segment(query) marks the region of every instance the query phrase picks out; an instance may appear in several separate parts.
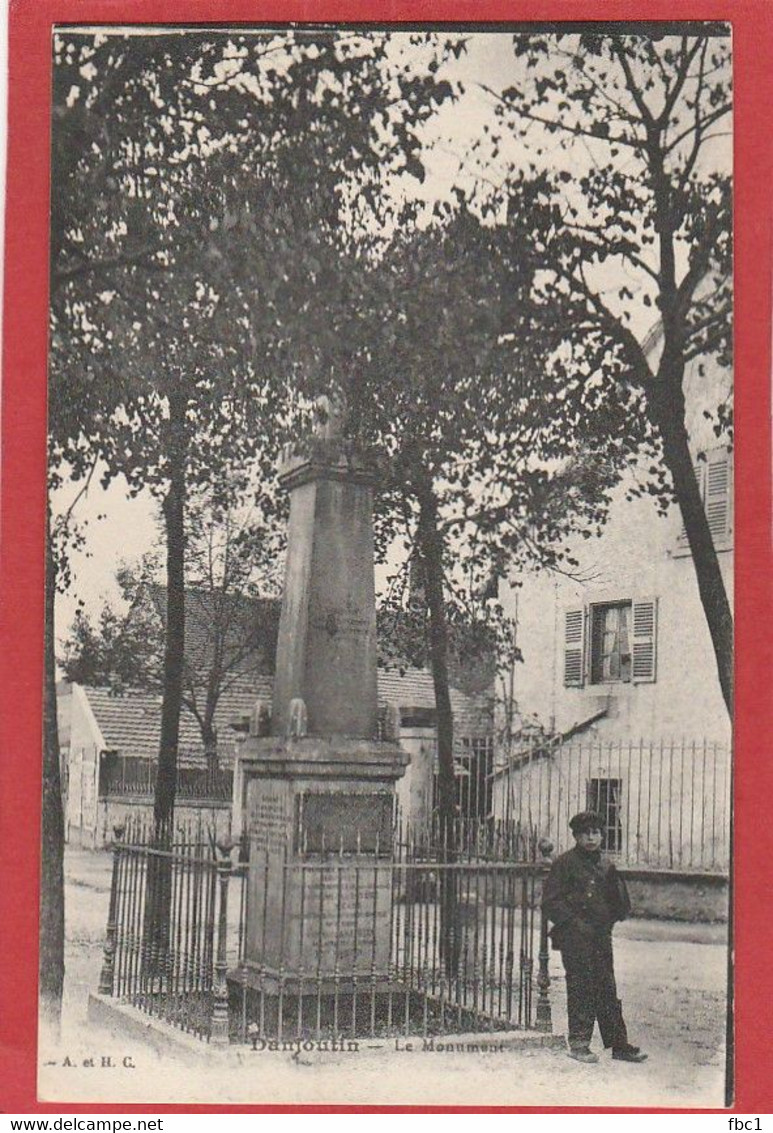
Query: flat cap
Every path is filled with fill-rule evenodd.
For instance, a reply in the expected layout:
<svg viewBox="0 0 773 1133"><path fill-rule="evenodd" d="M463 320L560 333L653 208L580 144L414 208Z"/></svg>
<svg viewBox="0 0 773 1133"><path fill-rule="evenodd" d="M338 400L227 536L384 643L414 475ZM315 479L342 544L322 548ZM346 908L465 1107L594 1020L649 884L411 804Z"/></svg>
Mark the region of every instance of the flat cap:
<svg viewBox="0 0 773 1133"><path fill-rule="evenodd" d="M594 811L586 810L579 813L572 817L569 823L570 828L573 834L583 833L593 829L602 830L604 825L601 815Z"/></svg>

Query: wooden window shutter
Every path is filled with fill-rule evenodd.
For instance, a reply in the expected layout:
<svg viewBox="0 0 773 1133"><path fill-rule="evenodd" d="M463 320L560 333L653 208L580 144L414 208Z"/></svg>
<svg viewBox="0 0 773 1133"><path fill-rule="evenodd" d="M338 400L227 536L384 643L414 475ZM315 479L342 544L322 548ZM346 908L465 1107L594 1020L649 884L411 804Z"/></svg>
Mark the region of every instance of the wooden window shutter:
<svg viewBox="0 0 773 1133"><path fill-rule="evenodd" d="M706 487L706 462L702 460L700 461L695 461L693 465L701 499L705 507ZM686 529L683 522L680 529L679 540L680 544L687 545L688 543Z"/></svg>
<svg viewBox="0 0 773 1133"><path fill-rule="evenodd" d="M564 686L569 687L578 687L584 684L585 610L581 607L566 609L564 617Z"/></svg>
<svg viewBox="0 0 773 1133"><path fill-rule="evenodd" d="M709 526L715 544L728 538L732 529L732 456L726 449L718 449L708 454L705 478L705 491L704 495L706 512Z"/></svg>
<svg viewBox="0 0 773 1133"><path fill-rule="evenodd" d="M637 683L654 682L656 678L657 632L657 599L650 598L634 600L632 604L632 682Z"/></svg>

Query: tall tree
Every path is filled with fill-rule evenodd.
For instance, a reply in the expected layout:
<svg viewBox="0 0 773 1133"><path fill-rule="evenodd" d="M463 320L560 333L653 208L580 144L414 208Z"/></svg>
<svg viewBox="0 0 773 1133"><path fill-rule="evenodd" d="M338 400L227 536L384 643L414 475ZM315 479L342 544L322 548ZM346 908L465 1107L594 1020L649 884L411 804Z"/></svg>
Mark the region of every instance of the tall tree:
<svg viewBox="0 0 773 1133"><path fill-rule="evenodd" d="M155 246L146 242L144 231L110 214L109 206L128 196L119 173L128 160L130 122L135 100L151 109L149 92L143 89L142 76L155 49L151 39L134 41L133 50L108 37L55 35L52 101L52 186L50 244L51 344L48 407L49 457L49 495L69 477L87 483L94 470L100 426L114 409L121 391L109 380L95 381L93 371L67 360L68 315L78 296L72 291L86 280L99 286L117 264L133 262L154 266ZM63 822L55 684L56 676L54 619L56 590L68 586L67 544L71 523L57 524L49 509L46 535L45 672L46 722L43 745L43 770L40 977L41 1006L45 1015L57 1025L60 1013L64 974L64 927ZM164 126L157 114L145 114L155 136L163 136ZM137 210L123 209L125 217L136 221Z"/></svg>
<svg viewBox="0 0 773 1133"><path fill-rule="evenodd" d="M194 631L185 652L182 702L185 708L197 720L209 770L214 773L218 764L218 739L214 720L224 694L248 674L271 671L278 624L279 604L266 596L276 593L277 566L281 559L282 536L272 496L263 489L262 498L271 501L272 517L259 522L254 515L238 517L234 507L218 502L212 510L210 501L197 500L189 510L189 526L197 534L189 539L187 549L187 571L191 582L186 591L186 624ZM152 596L164 625L167 617L166 591L157 588Z"/></svg>
<svg viewBox="0 0 773 1133"><path fill-rule="evenodd" d="M428 614L429 649L437 699L441 813L450 818L454 807L453 727L448 690L448 607L468 605L470 577L476 590L491 574L503 574L519 561L560 562L564 538L575 529L598 529L606 513L608 493L628 455L644 440L640 432L632 431L621 446L615 439L630 403L613 402L588 379L567 390L560 347L562 323L573 313L566 303L549 311L533 303L532 290L541 261L531 245L538 233L517 223L501 228L485 226L462 201L435 229L387 255L381 269L398 282L381 342L377 345L359 411L391 454L391 482L422 573ZM576 343L588 362L594 344Z"/></svg>
<svg viewBox="0 0 773 1133"><path fill-rule="evenodd" d="M632 428L635 395L615 396L595 379L597 342L579 334L570 346L583 360L583 378L567 383L565 328L577 313L574 300L546 305L534 300L544 237L527 195L522 216L513 212L508 226L486 224L460 198L452 209L438 208L434 227L411 233L410 212L388 249L354 250L339 288L328 286L317 318L336 328L333 356L317 344L318 364L336 374L346 402L348 435L380 450L387 491L381 494L378 537L382 548L400 533L420 574L426 609L426 641L435 690L439 771L438 781L440 833L448 861L458 852L453 723L449 686L449 608L460 608L471 572L478 582L521 561L561 562L563 537L578 529L597 531L605 516L610 492L630 454L647 441L646 428ZM441 949L448 972L455 973L458 961L457 893L449 870L441 890Z"/></svg>
<svg viewBox="0 0 773 1133"><path fill-rule="evenodd" d="M553 301L574 295L589 331L602 339L605 357L598 372L620 390L641 390L648 419L656 431L691 551L698 588L714 650L721 689L729 714L733 704L732 614L695 471L686 421L685 383L689 368L708 356L729 367L731 351L731 199L728 138L732 111L729 27L698 24L675 35L588 30L585 34L517 34L512 42L519 70L515 84L503 92L493 91L502 123L494 144L503 146L510 131L534 168L544 167L548 148L552 170L542 201L554 227L545 229L543 291ZM715 419L717 436L727 435L731 415L725 395L704 407ZM658 331L649 337L634 332L636 308L658 312ZM655 482L653 492L665 507L668 486ZM557 153L567 155L564 169Z"/></svg>
<svg viewBox="0 0 773 1133"><path fill-rule="evenodd" d="M256 335L256 323L274 332L273 347L282 350L276 298L288 279L276 265L289 256L281 194L250 216L251 236L263 240L262 265L253 262L246 285L217 249L218 232L232 225L233 212L213 207L214 197L226 198L231 172L250 170L254 179L271 180L296 199L320 198L329 217L374 207L383 169L417 168L418 127L452 91L433 77L430 56L418 70L393 50L387 35L319 34L149 36L142 44L130 37L62 35L58 41L55 155L62 165L52 271L68 288L58 314L68 345L97 382L117 382L121 409L107 418L97 446L111 476L122 472L136 491L146 481L162 492L167 535L167 626L163 720L156 801L157 819L164 822L172 810L183 669L185 525L186 496L191 482L219 454L221 445L249 435L249 428L236 429L237 405L262 418L252 435L271 427L282 413L268 391L281 389L268 365L256 386L224 376L228 354L249 348L243 362L253 376L271 351ZM404 46L421 51L425 37L405 37ZM222 318L215 338L214 318L228 308L231 322ZM350 191L355 176L359 194Z"/></svg>
<svg viewBox="0 0 773 1133"><path fill-rule="evenodd" d="M157 822L164 825L171 816L174 800L180 710L185 687L185 599L186 551L192 498L202 491L238 490L234 480L246 477L246 468L272 468L285 419L278 389L258 375L246 337L227 333L242 317L240 309L208 285L198 264L187 261L165 268L163 299L155 287L140 292L136 279L123 279L120 290L105 292L81 304L80 337L67 343L71 362L78 344L81 366L101 377L110 374L121 394L117 408L105 419L98 444L106 479L121 474L132 491L149 490L159 500L166 552L162 720L155 806ZM227 480L233 489L220 488Z"/></svg>

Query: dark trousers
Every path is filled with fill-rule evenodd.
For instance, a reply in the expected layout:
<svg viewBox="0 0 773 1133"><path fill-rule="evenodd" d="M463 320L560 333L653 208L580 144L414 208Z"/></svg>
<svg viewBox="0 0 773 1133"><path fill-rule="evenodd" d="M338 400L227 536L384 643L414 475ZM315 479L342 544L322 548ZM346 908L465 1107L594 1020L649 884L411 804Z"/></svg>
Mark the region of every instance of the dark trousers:
<svg viewBox="0 0 773 1133"><path fill-rule="evenodd" d="M621 1004L618 998L614 973L611 934L601 931L585 932L571 925L561 942L561 954L566 975L569 1040L569 1048L587 1048L591 1040L595 1023L597 1020L604 1047L622 1050L628 1042Z"/></svg>

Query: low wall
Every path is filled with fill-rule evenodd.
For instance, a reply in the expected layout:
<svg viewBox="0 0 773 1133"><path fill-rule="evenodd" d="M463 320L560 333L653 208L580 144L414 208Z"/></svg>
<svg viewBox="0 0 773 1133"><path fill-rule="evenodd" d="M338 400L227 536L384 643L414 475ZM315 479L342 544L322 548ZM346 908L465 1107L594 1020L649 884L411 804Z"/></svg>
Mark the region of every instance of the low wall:
<svg viewBox="0 0 773 1133"><path fill-rule="evenodd" d="M729 885L727 876L714 873L694 873L618 867L628 888L632 906L631 918L646 918L688 922L727 923L729 908ZM535 910L541 905L542 877L536 877L530 903ZM501 901L505 899L501 888L488 888L489 900Z"/></svg>
<svg viewBox="0 0 773 1133"><path fill-rule="evenodd" d="M629 890L633 917L706 922L724 922L728 921L729 893L728 877L719 875L627 869L621 871Z"/></svg>
<svg viewBox="0 0 773 1133"><path fill-rule="evenodd" d="M729 898L728 877L718 874L619 868L628 888L632 906L632 918L648 918L688 922L723 923L728 921ZM541 878L535 883L534 906L539 906L541 899Z"/></svg>

